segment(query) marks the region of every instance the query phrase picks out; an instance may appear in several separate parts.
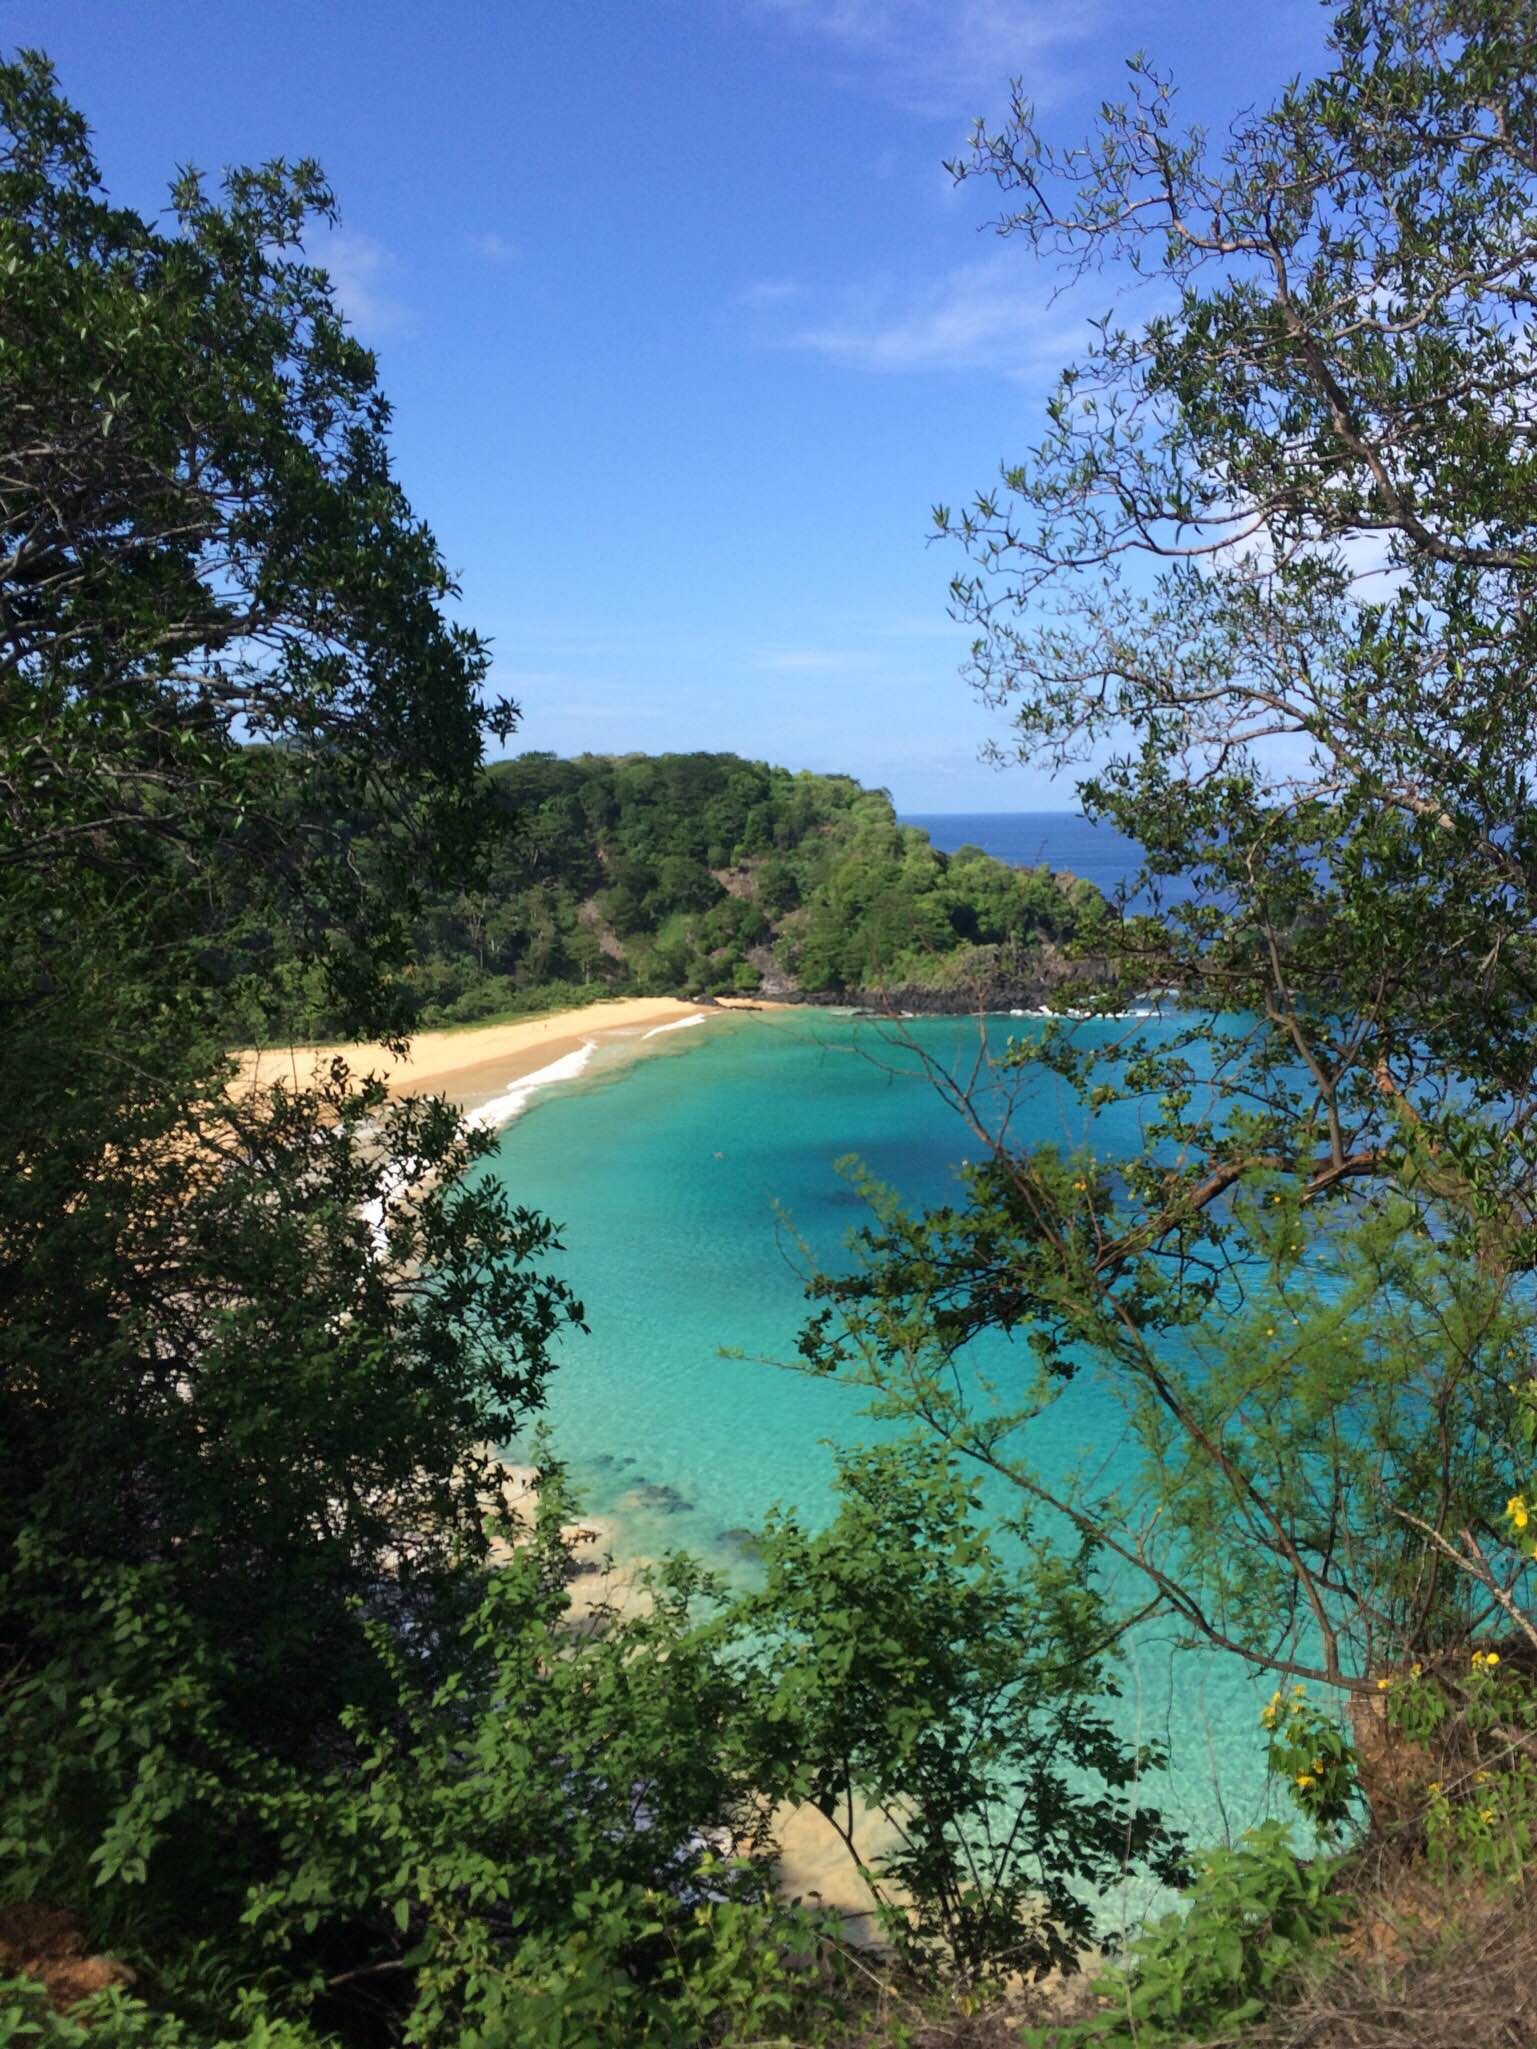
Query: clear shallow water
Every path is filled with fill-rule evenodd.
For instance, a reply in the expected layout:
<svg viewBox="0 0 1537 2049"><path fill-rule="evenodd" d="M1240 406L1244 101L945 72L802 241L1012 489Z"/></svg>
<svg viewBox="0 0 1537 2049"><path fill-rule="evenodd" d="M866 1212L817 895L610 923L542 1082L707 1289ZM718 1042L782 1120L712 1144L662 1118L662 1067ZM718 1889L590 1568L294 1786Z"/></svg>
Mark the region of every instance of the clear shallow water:
<svg viewBox="0 0 1537 2049"><path fill-rule="evenodd" d="M945 1199L975 1142L907 1053L889 1046L879 1028L821 1011L721 1017L619 1066L596 1060L568 1085L540 1092L505 1135L496 1167L513 1194L563 1225L563 1272L585 1302L592 1334L567 1341L549 1392L548 1421L591 1513L619 1515L630 1548L647 1553L683 1546L720 1561L732 1555L728 1533L757 1525L775 1502L793 1503L813 1522L832 1513L833 1445L873 1433L854 1393L753 1361L790 1358L805 1309L797 1250L774 1215L780 1203L818 1259L832 1264L865 1210L833 1165L853 1153L915 1206ZM1149 1634L1135 1646L1117 1716L1128 1734L1171 1741L1176 1770L1154 1796L1199 1842L1251 1824L1267 1805L1256 1714L1269 1689L1230 1659L1172 1652ZM1118 1415L1103 1393L1082 1377L1030 1437L1033 1458L1057 1474L1085 1462L1109 1481L1126 1465ZM1069 1105L1040 1085L1014 1112L1015 1136L1078 1140ZM928 1018L908 1027L927 1050L960 1069L977 1053L974 1021ZM1123 1110L1093 1133L1100 1156L1139 1147L1135 1121ZM979 1364L1007 1384L1013 1355L1005 1340L979 1347ZM992 1019L993 1039L1036 1029L1031 1020ZM1080 1028L1109 1034L1127 1027L1100 1020ZM749 1356L723 1360L721 1346Z"/></svg>

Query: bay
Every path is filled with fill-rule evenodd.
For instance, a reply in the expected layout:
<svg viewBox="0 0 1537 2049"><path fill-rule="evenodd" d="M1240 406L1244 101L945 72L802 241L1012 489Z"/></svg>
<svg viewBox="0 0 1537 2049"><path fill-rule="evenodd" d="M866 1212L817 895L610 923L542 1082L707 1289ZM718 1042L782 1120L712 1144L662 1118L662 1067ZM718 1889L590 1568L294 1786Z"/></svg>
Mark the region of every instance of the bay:
<svg viewBox="0 0 1537 2049"><path fill-rule="evenodd" d="M852 1154L914 1207L955 1196L957 1168L979 1145L924 1072L921 1053L961 1080L974 1072L980 1049L976 1019L915 1019L899 1045L885 1028L825 1010L730 1015L633 1057L596 1059L576 1082L543 1092L504 1134L495 1167L512 1195L558 1220L566 1249L560 1267L585 1304L591 1333L569 1337L549 1389L547 1422L590 1511L614 1519L624 1549L650 1557L682 1547L721 1565L740 1565L740 1539L777 1503L793 1504L813 1524L832 1514L835 1448L874 1434L855 1393L769 1363L794 1360L806 1261L837 1265L865 1209L836 1166ZM1133 1644L1114 1717L1128 1736L1169 1742L1175 1769L1151 1796L1199 1842L1216 1840L1258 1819L1268 1804L1256 1715L1268 1690L1231 1657L1175 1650L1167 1634L1148 1629ZM1030 1456L1055 1477L1076 1469L1109 1488L1132 1468L1116 1404L1085 1375L1030 1433ZM1084 1133L1072 1100L1039 1078L1011 1107L1013 1136L1073 1143ZM978 1346L971 1366L1006 1388L1026 1371L1024 1352L995 1337ZM1140 1142L1133 1112L1102 1115L1091 1137L1100 1157L1130 1153ZM1040 1029L1033 1019L987 1019L989 1042ZM1009 1490L992 1482L987 1507L1006 1513ZM1124 1021L1092 1020L1081 1031L1126 1032Z"/></svg>

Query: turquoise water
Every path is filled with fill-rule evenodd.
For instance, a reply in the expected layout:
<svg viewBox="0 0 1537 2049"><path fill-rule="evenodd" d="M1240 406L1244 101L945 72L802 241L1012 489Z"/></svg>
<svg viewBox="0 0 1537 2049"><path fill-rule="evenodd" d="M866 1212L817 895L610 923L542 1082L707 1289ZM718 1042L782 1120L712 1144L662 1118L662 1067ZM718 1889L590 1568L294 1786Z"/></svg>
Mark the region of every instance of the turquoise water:
<svg viewBox="0 0 1537 2049"><path fill-rule="evenodd" d="M629 1060L601 1053L581 1080L539 1095L504 1135L496 1167L512 1193L562 1224L564 1275L585 1301L591 1335L568 1339L549 1391L548 1422L591 1513L618 1516L626 1544L645 1555L683 1546L720 1561L733 1555L731 1533L757 1525L775 1502L792 1503L814 1522L831 1513L832 1445L872 1433L855 1393L758 1362L789 1359L804 1312L800 1253L775 1216L779 1204L818 1260L833 1264L865 1209L834 1168L839 1156L855 1154L915 1207L953 1195L957 1164L980 1148L908 1050L893 1045L881 1028L819 1011L721 1017ZM1200 1841L1228 1836L1268 1811L1256 1714L1269 1689L1228 1657L1179 1652L1149 1631L1134 1646L1116 1715L1127 1734L1169 1741L1176 1768L1153 1796ZM1030 1455L1054 1474L1091 1460L1112 1475L1124 1454L1117 1411L1085 1376L1031 1433ZM1011 1110L1014 1136L1074 1143L1084 1134L1068 1098L1035 1077ZM928 1055L964 1076L979 1051L976 1021L933 1018L906 1026ZM1136 1121L1123 1110L1092 1133L1101 1156L1137 1149ZM1003 1383L1023 1369L1005 1340L991 1339L981 1363ZM1038 1028L1029 1019L991 1019L992 1040ZM1124 1033L1126 1026L1097 1020L1081 1030Z"/></svg>

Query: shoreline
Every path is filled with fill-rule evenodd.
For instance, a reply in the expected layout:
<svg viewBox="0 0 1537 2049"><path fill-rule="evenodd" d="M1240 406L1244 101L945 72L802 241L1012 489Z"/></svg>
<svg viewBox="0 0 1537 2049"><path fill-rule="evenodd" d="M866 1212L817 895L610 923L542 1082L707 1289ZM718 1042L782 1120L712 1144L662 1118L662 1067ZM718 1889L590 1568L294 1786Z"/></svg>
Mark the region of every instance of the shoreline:
<svg viewBox="0 0 1537 2049"><path fill-rule="evenodd" d="M705 1025L715 1017L786 1009L793 1006L752 998L723 998L697 1004L673 997L614 998L538 1017L476 1027L427 1030L413 1037L404 1058L395 1058L380 1044L286 1045L247 1049L239 1053L239 1086L248 1090L279 1079L300 1087L339 1056L358 1074L381 1078L394 1098L440 1093L490 1125L512 1121L534 1088L577 1077L600 1045L629 1045L635 1052L652 1039Z"/></svg>

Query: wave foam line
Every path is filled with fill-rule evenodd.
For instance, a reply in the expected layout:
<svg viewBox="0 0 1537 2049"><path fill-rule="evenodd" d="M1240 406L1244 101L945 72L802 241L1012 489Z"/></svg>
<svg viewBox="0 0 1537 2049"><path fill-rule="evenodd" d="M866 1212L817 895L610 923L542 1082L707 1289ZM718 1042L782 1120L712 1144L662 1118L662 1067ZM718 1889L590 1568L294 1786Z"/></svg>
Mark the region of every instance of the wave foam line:
<svg viewBox="0 0 1537 2049"><path fill-rule="evenodd" d="M493 1098L468 1114L465 1122L494 1130L509 1123L522 1113L531 1094L543 1087L573 1079L582 1073L596 1050L597 1041L589 1039L580 1047L514 1082L500 1095Z"/></svg>
<svg viewBox="0 0 1537 2049"><path fill-rule="evenodd" d="M644 1041L662 1034L702 1024L707 1021L707 1014L702 1012L685 1018L666 1022L648 1030L641 1035Z"/></svg>

